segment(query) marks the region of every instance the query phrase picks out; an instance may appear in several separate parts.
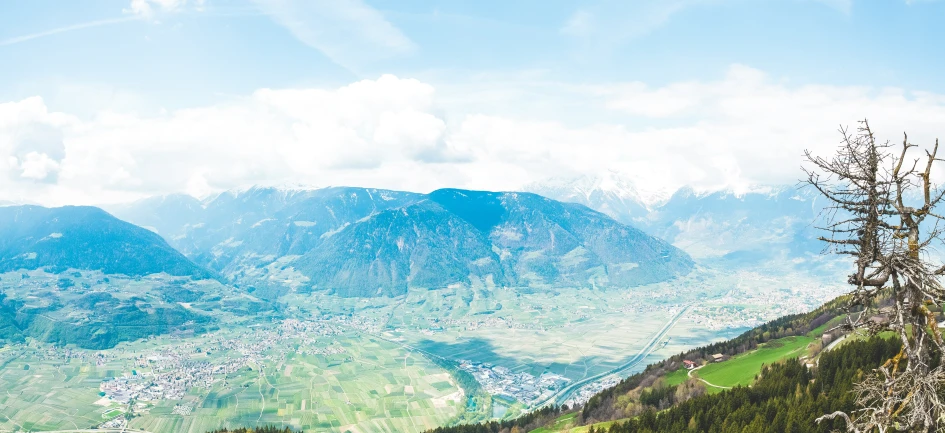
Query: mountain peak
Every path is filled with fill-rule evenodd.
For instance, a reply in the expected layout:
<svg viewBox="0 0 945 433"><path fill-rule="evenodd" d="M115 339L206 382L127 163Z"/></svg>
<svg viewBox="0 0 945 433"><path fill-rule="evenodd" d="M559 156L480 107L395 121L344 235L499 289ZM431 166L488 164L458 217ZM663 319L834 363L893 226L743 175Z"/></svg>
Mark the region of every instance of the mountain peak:
<svg viewBox="0 0 945 433"><path fill-rule="evenodd" d="M108 274L123 274L133 276L140 276L162 272L171 275L205 278L211 275L168 245L160 236L145 229L120 220L99 208L87 206L69 206L57 208L47 208L39 206L13 206L0 208L0 272L39 268L98 270Z"/></svg>
<svg viewBox="0 0 945 433"><path fill-rule="evenodd" d="M651 210L669 199L674 190L669 187L661 185L645 186L646 184L633 176L612 170L608 170L595 174L586 174L574 176L559 176L532 183L524 187L524 190L533 192L556 199L563 199L570 196L570 200L584 204L593 201L592 196L596 194L602 194L625 200L629 200L638 203L647 210Z"/></svg>

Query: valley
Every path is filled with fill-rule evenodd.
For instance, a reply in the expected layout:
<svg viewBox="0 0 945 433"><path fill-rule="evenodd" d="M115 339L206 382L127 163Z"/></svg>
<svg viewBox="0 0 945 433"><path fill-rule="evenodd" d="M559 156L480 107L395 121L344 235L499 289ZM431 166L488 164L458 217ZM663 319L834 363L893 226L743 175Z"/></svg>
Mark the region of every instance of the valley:
<svg viewBox="0 0 945 433"><path fill-rule="evenodd" d="M446 422L464 406L462 392L448 374L423 357L401 350L398 346L356 331L338 322L300 322L291 319L274 326L261 325L185 338L166 336L116 346L105 352L90 352L79 349L64 349L38 343L9 347L2 353L4 367L0 376L0 384L6 391L0 402L6 408L0 423L3 429L48 430L97 426L124 426L152 432L201 432L228 426L269 423L313 430L331 429L342 431L416 431Z"/></svg>
<svg viewBox="0 0 945 433"><path fill-rule="evenodd" d="M160 0L0 1L0 190L0 433L802 433L945 432L945 151L940 147L945 116L945 82L942 75L945 0L620 1Z"/></svg>
<svg viewBox="0 0 945 433"><path fill-rule="evenodd" d="M744 219L773 204L793 220L812 211L801 196L779 194L738 198L678 193L648 216L684 221L678 207L701 209L685 225L636 218L625 225L586 207L525 193L499 193L448 189L421 194L363 188L283 189L257 187L223 193L201 201L183 196L153 198L113 209L136 226L93 208L8 207L1 213L9 223L0 236L16 248L0 249L0 262L13 267L0 275L0 338L3 342L0 405L11 408L0 416L0 430L58 430L91 428L129 428L152 433L202 433L214 429L269 424L307 431L370 432L418 432L445 425L515 418L541 407L579 405L651 364L694 348L728 339L775 318L809 311L841 294L843 267L791 240L806 228L796 224L777 228L781 220ZM693 227L701 227L700 238L727 252L692 259L684 248ZM602 194L595 203L602 209L650 209L630 197ZM767 252L758 253L758 242L742 242L764 230L780 233ZM676 240L675 247L646 231ZM96 246L102 237L109 239L106 251ZM734 207L731 217L717 209ZM707 220L716 230L703 231Z"/></svg>
<svg viewBox="0 0 945 433"><path fill-rule="evenodd" d="M684 278L623 290L504 288L479 286L410 291L397 298L348 298L321 292L283 295L277 315L246 315L238 312L263 301L211 281L187 284L210 293L179 304L209 317L209 332L161 334L99 350L45 343L32 337L3 347L0 403L13 409L0 418L0 429L45 430L122 426L153 432L201 432L220 427L267 423L314 431L419 431L464 419L511 418L551 402L573 405L651 363L696 346L733 337L745 329L781 315L808 311L837 293L814 278L789 274L776 278L747 270L732 272L701 267ZM7 299L29 299L39 289L54 286L60 298L113 290L144 297L173 279L151 277L136 281L82 272L68 288L56 287L62 275L31 271L27 280L19 273L0 274ZM475 387L461 381L462 371L475 379ZM217 296L232 299L225 304Z"/></svg>

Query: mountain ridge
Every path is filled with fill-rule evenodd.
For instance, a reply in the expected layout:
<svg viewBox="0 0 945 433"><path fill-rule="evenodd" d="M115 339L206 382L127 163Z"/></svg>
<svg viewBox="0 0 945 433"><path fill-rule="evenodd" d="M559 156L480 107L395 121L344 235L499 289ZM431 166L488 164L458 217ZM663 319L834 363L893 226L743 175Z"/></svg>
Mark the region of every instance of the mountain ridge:
<svg viewBox="0 0 945 433"><path fill-rule="evenodd" d="M138 212L126 207L124 215L143 226L166 220L162 214L187 215L180 208L194 209L195 219L161 230L171 243L194 260L229 277L232 281L280 296L292 290L329 290L346 296L399 295L411 287L444 287L455 283L490 286L578 284L584 286L627 286L662 280L686 273L694 264L685 253L634 228L628 227L584 206L562 203L530 193L442 189L426 194L356 187L336 187L308 190L285 190L261 187L220 194L204 202L198 211L191 200L163 200L141 203L162 205ZM594 228L582 231L576 228L590 223ZM636 249L640 253L620 253L616 250Z"/></svg>
<svg viewBox="0 0 945 433"><path fill-rule="evenodd" d="M123 274L131 276L142 276L155 273L165 273L175 276L187 276L199 279L210 278L212 274L195 264L169 245L164 239L152 232L119 219L96 207L84 206L70 206L55 208L27 205L21 206L0 207L0 272L46 268L63 269L98 270L108 274Z"/></svg>

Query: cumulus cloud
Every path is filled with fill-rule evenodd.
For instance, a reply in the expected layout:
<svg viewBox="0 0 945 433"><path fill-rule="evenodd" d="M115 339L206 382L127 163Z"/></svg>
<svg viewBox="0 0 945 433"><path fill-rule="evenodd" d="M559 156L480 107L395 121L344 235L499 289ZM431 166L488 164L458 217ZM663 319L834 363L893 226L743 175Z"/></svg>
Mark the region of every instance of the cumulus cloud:
<svg viewBox="0 0 945 433"><path fill-rule="evenodd" d="M63 128L73 123L75 119L70 116L58 113L49 113L40 98L30 98L16 103L0 104L0 131L5 131L0 136L0 152L5 153L7 163L6 168L7 176L14 180L36 182L53 183L57 181L61 162L65 156ZM0 167L1 173L4 167Z"/></svg>
<svg viewBox="0 0 945 433"><path fill-rule="evenodd" d="M38 181L54 181L55 175L59 168L59 163L44 153L34 152L29 152L21 158L11 157L11 164L21 170L21 177Z"/></svg>
<svg viewBox="0 0 945 433"><path fill-rule="evenodd" d="M721 80L676 83L656 87L637 82L602 85L530 84L526 109L515 111L516 98L491 100L494 108L453 95L471 90L387 75L334 88L262 89L227 102L147 116L121 111L102 111L88 119L49 110L40 97L0 104L0 199L40 201L49 204L118 202L157 193L184 192L199 195L251 184L296 183L315 185L351 185L427 191L444 186L512 191L530 182L553 176L587 174L613 170L631 174L642 187L651 190L693 185L701 189L743 189L759 184L794 184L800 176L801 155L805 148L827 155L838 143L837 127L868 116L881 137L899 141L904 130L916 144L932 144L936 134L945 135L945 95L891 88L844 86L793 86L750 67L734 65ZM511 94L503 86L526 87L503 81L490 94ZM546 104L554 116L529 109Z"/></svg>

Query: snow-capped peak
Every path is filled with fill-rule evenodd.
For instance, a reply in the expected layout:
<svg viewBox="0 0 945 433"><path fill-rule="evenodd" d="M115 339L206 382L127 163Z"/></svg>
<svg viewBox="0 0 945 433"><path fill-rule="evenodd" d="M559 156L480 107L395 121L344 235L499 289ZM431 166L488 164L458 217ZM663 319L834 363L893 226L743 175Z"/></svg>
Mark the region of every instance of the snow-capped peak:
<svg viewBox="0 0 945 433"><path fill-rule="evenodd" d="M567 177L555 177L526 185L524 189L554 198L590 201L593 194L607 194L619 199L635 201L648 209L655 208L669 199L672 195L675 189L660 185L648 185L640 179L635 179L631 176L612 170L608 170L597 174L589 174Z"/></svg>

